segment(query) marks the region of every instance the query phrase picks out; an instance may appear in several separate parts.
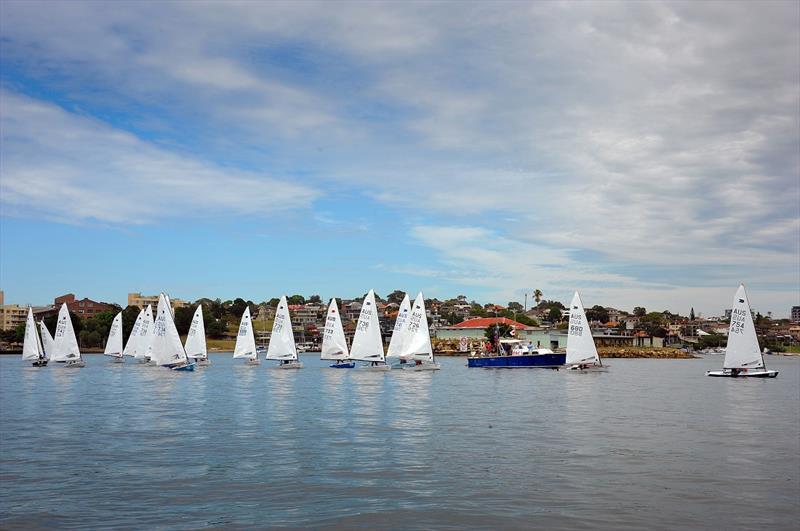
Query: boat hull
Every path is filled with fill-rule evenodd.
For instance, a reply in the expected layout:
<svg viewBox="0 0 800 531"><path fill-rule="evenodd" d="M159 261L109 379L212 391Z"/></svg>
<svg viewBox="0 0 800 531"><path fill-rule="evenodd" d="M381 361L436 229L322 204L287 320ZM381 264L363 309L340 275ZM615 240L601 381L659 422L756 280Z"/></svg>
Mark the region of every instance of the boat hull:
<svg viewBox="0 0 800 531"><path fill-rule="evenodd" d="M274 368L279 369L301 369L303 366L301 362L297 361L291 361L287 363L280 363L279 365L275 366L274 367Z"/></svg>
<svg viewBox="0 0 800 531"><path fill-rule="evenodd" d="M606 372L610 366L606 365L599 365L591 364L583 366L579 365L573 365L568 368L569 371L580 372Z"/></svg>
<svg viewBox="0 0 800 531"><path fill-rule="evenodd" d="M440 363L435 363L425 362L418 365L414 364L408 365L403 370L412 371L423 371L440 370L441 368Z"/></svg>
<svg viewBox="0 0 800 531"><path fill-rule="evenodd" d="M210 365L210 361L206 358L196 359L196 363L198 367L206 367Z"/></svg>
<svg viewBox="0 0 800 531"><path fill-rule="evenodd" d="M47 365L48 361L47 359L42 359L32 362L32 366L35 367L44 367Z"/></svg>
<svg viewBox="0 0 800 531"><path fill-rule="evenodd" d="M355 368L355 362L344 362L340 363L336 363L329 365L330 368L341 369L350 369Z"/></svg>
<svg viewBox="0 0 800 531"><path fill-rule="evenodd" d="M257 366L261 364L261 362L259 359L255 358L256 359L248 359L245 363L246 366Z"/></svg>
<svg viewBox="0 0 800 531"><path fill-rule="evenodd" d="M566 353L554 353L552 354L522 355L520 356L501 356L468 358L468 367L493 368L545 368L556 369L564 366L566 358Z"/></svg>
<svg viewBox="0 0 800 531"><path fill-rule="evenodd" d="M178 371L194 371L196 363L192 362L184 365L174 366L170 367L171 370Z"/></svg>
<svg viewBox="0 0 800 531"><path fill-rule="evenodd" d="M361 366L358 370L365 371L377 372L390 371L392 367L384 363L376 365L365 365Z"/></svg>
<svg viewBox="0 0 800 531"><path fill-rule="evenodd" d="M714 377L744 378L774 378L778 376L778 371L771 370L759 369L760 370L740 372L737 374L732 373L730 370L710 371L707 372L707 376Z"/></svg>
<svg viewBox="0 0 800 531"><path fill-rule="evenodd" d="M81 368L85 367L85 363L83 360L79 359L77 360L70 360L66 362L65 367L68 368Z"/></svg>
<svg viewBox="0 0 800 531"><path fill-rule="evenodd" d="M124 363L124 361L122 357L112 357L110 361L112 363Z"/></svg>

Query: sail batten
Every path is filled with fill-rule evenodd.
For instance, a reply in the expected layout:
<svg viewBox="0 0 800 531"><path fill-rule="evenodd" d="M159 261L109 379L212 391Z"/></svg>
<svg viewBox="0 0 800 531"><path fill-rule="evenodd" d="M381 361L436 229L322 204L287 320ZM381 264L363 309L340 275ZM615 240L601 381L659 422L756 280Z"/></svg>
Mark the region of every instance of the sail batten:
<svg viewBox="0 0 800 531"><path fill-rule="evenodd" d="M321 352L321 359L326 360L334 360L338 361L347 359L349 354L347 343L343 328L342 321L335 298L332 298L327 313L323 337Z"/></svg>
<svg viewBox="0 0 800 531"><path fill-rule="evenodd" d="M266 359L277 360L297 360L298 356L294 339L294 335L286 296L285 295L280 298L277 308L267 351Z"/></svg>

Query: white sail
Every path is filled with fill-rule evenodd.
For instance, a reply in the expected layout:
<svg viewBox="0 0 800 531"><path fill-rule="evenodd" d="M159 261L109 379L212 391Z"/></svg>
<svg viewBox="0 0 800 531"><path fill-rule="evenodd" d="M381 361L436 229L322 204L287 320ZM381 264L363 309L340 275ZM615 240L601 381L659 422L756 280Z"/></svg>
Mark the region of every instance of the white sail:
<svg viewBox="0 0 800 531"><path fill-rule="evenodd" d="M151 342L149 350L151 358L157 365L171 365L186 362L187 358L173 319L171 310L167 299L165 295L161 292L159 299L156 318L154 324Z"/></svg>
<svg viewBox="0 0 800 531"><path fill-rule="evenodd" d="M395 322L386 357L389 358L397 358L401 357L404 344L407 340L408 336L406 324L411 312L411 307L409 298L406 293L402 302L401 302Z"/></svg>
<svg viewBox="0 0 800 531"><path fill-rule="evenodd" d="M191 358L202 359L207 358L207 350L205 333L202 306L198 305L193 317L191 325L186 339L185 348L187 356Z"/></svg>
<svg viewBox="0 0 800 531"><path fill-rule="evenodd" d="M733 304L724 364L724 369L737 368L763 368L764 364L762 355L759 346L748 299L744 285L740 285L736 293Z"/></svg>
<svg viewBox="0 0 800 531"><path fill-rule="evenodd" d="M76 360L81 357L77 341L72 323L66 303L63 303L59 311L53 347L53 353L50 358L54 361L61 361Z"/></svg>
<svg viewBox="0 0 800 531"><path fill-rule="evenodd" d="M257 356L255 341L249 305L245 310L242 316L235 346L233 358L244 358L255 359Z"/></svg>
<svg viewBox="0 0 800 531"><path fill-rule="evenodd" d="M127 342L123 351L123 356L135 356L135 354L140 335L142 324L145 318L145 310L140 310L132 329Z"/></svg>
<svg viewBox="0 0 800 531"><path fill-rule="evenodd" d="M123 357L123 341L122 334L123 336L122 321L122 312L119 312L115 317L110 328L109 334L104 351L105 356L106 355L117 357Z"/></svg>
<svg viewBox="0 0 800 531"><path fill-rule="evenodd" d="M43 353L45 357L50 358L52 354L54 346L54 342L53 338L50 333L43 321L40 321L39 324L41 334L41 338L43 347Z"/></svg>
<svg viewBox="0 0 800 531"><path fill-rule="evenodd" d="M348 348L340 314L336 303L336 299L333 297L328 309L324 331L321 352L321 359L326 360L343 360L348 358Z"/></svg>
<svg viewBox="0 0 800 531"><path fill-rule="evenodd" d="M364 299L355 332L350 354L350 359L365 361L385 361L385 358L378 317L378 312L375 301L373 290L370 290Z"/></svg>
<svg viewBox="0 0 800 531"><path fill-rule="evenodd" d="M267 352L266 359L281 360L297 360L298 358L290 316L286 297L282 296L277 308Z"/></svg>
<svg viewBox="0 0 800 531"><path fill-rule="evenodd" d="M591 363L601 364L592 335L591 329L587 320L582 302L577 290L573 297L570 307L570 316L567 340L566 355L566 359L565 363L568 365Z"/></svg>
<svg viewBox="0 0 800 531"><path fill-rule="evenodd" d="M138 338L135 344L134 358L143 359L151 355L150 351L154 333L154 322L151 305L148 305L144 311L144 316L140 326Z"/></svg>
<svg viewBox="0 0 800 531"><path fill-rule="evenodd" d="M31 307L29 306L25 329L22 355L22 359L28 361L35 361L44 358L44 354L40 343L36 325Z"/></svg>
<svg viewBox="0 0 800 531"><path fill-rule="evenodd" d="M433 361L433 352L423 295L421 291L416 298L406 325L407 334L401 354L401 358Z"/></svg>

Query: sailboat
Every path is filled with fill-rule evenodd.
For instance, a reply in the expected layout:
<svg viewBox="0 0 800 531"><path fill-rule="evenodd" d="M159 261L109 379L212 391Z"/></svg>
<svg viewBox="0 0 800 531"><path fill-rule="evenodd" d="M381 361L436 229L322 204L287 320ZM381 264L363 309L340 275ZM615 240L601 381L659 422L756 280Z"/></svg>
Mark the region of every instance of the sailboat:
<svg viewBox="0 0 800 531"><path fill-rule="evenodd" d="M407 333L400 358L415 362L404 368L407 370L438 370L441 368L439 364L435 362L433 352L424 301L423 293L421 291L415 300L411 313L406 324Z"/></svg>
<svg viewBox="0 0 800 531"><path fill-rule="evenodd" d="M130 333L128 340L123 350L123 356L128 356L136 358L137 346L140 342L140 336L143 323L145 319L145 311L143 308L139 313Z"/></svg>
<svg viewBox="0 0 800 531"><path fill-rule="evenodd" d="M259 365L260 361L257 356L255 341L249 305L245 310L242 316L233 355L233 358L243 358L247 359L246 365Z"/></svg>
<svg viewBox="0 0 800 531"><path fill-rule="evenodd" d="M123 363L123 341L122 337L123 333L122 324L122 312L119 312L115 317L110 328L109 334L103 354L112 357L112 362L119 363Z"/></svg>
<svg viewBox="0 0 800 531"><path fill-rule="evenodd" d="M208 366L210 363L208 357L205 333L202 306L198 305L193 317L191 325L186 338L185 346L185 350L188 357L196 360L198 366Z"/></svg>
<svg viewBox="0 0 800 531"><path fill-rule="evenodd" d="M177 331L167 297L161 292L159 299L156 318L154 324L151 341L148 350L152 361L157 365L180 371L194 371L195 363L189 361Z"/></svg>
<svg viewBox="0 0 800 531"><path fill-rule="evenodd" d="M32 366L37 367L42 367L47 365L47 361L39 336L31 307L29 307L25 328L22 356L23 360L32 362Z"/></svg>
<svg viewBox="0 0 800 531"><path fill-rule="evenodd" d="M139 330L138 339L136 340L134 357L141 363L148 363L152 357L150 351L155 329L152 309L149 304L145 309L143 319Z"/></svg>
<svg viewBox="0 0 800 531"><path fill-rule="evenodd" d="M44 354L47 359L51 358L51 355L53 351L54 340L46 326L43 320L39 320L39 326L41 335L40 336Z"/></svg>
<svg viewBox="0 0 800 531"><path fill-rule="evenodd" d="M399 307L388 349L386 355L386 359L399 359L399 363L392 365L392 368L402 369L406 365L407 360L401 356L404 344L407 340L408 330L406 326L411 308L409 297L406 293Z"/></svg>
<svg viewBox="0 0 800 531"><path fill-rule="evenodd" d="M596 348L582 302L577 291L575 291L570 307L570 315L567 339L566 356L565 364L569 366L568 370L595 371L606 371L609 366L603 365Z"/></svg>
<svg viewBox="0 0 800 531"><path fill-rule="evenodd" d="M73 326L66 303L62 303L58 316L51 360L66 362L65 366L71 368L80 368L85 367L85 363L81 356Z"/></svg>
<svg viewBox="0 0 800 531"><path fill-rule="evenodd" d="M323 338L320 358L323 360L331 360L335 362L329 366L332 368L354 368L356 363L348 359L348 348L341 319L335 298L332 298L328 310L323 334Z"/></svg>
<svg viewBox="0 0 800 531"><path fill-rule="evenodd" d="M297 351L294 340L294 336L286 296L282 296L279 302L274 321L267 351L266 359L279 360L280 364L275 367L285 369L297 369L302 368L302 364L298 359Z"/></svg>
<svg viewBox="0 0 800 531"><path fill-rule="evenodd" d="M350 359L370 362L360 368L364 370L370 370L383 371L392 369L385 361L385 356L374 295L374 291L370 290L363 301L350 353Z"/></svg>
<svg viewBox="0 0 800 531"><path fill-rule="evenodd" d="M745 288L742 283L736 292L733 303L723 369L719 371L707 371L707 376L722 377L748 377L775 378L779 372L766 369L762 353L760 349Z"/></svg>

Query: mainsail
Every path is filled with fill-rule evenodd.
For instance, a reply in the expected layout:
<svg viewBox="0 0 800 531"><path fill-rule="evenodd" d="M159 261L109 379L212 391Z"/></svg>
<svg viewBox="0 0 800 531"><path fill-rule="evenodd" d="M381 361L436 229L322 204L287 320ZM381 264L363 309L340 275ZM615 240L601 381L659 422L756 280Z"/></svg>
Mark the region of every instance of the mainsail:
<svg viewBox="0 0 800 531"><path fill-rule="evenodd" d="M152 309L150 305L148 305L145 310L144 316L140 327L137 341L135 345L136 349L133 356L138 359L143 359L148 356L152 357L151 349L154 333L154 321L152 313Z"/></svg>
<svg viewBox="0 0 800 531"><path fill-rule="evenodd" d="M424 301L423 293L420 292L414 302L406 327L408 331L401 355L403 359L412 359L433 361L433 352Z"/></svg>
<svg viewBox="0 0 800 531"><path fill-rule="evenodd" d="M44 356L48 358L52 357L52 353L54 350L54 340L42 319L39 323L43 348L43 352Z"/></svg>
<svg viewBox="0 0 800 531"><path fill-rule="evenodd" d="M385 361L385 357L383 347L377 309L373 290L370 290L366 296L363 302L357 325L350 354L350 359L365 361Z"/></svg>
<svg viewBox="0 0 800 531"><path fill-rule="evenodd" d="M255 341L249 305L245 310L242 316L233 355L234 358L244 358L255 359L257 356Z"/></svg>
<svg viewBox="0 0 800 531"><path fill-rule="evenodd" d="M77 341L67 305L63 303L59 311L53 347L53 353L51 356L52 361L61 361L76 360L81 357Z"/></svg>
<svg viewBox="0 0 800 531"><path fill-rule="evenodd" d="M145 318L145 310L140 310L132 329L127 342L123 351L123 356L135 356L137 347L139 341L142 324Z"/></svg>
<svg viewBox="0 0 800 531"><path fill-rule="evenodd" d="M592 335L591 329L587 320L582 302L577 291L574 294L570 307L570 315L567 342L565 364L570 365L589 363L594 363L601 364Z"/></svg>
<svg viewBox="0 0 800 531"><path fill-rule="evenodd" d="M167 299L165 295L161 292L159 299L157 310L157 315L154 324L151 343L149 348L151 359L158 365L172 365L186 362L187 358L173 319L171 310Z"/></svg>
<svg viewBox="0 0 800 531"><path fill-rule="evenodd" d="M104 351L104 355L107 355L115 357L123 357L123 341L122 334L123 336L122 321L122 312L119 312L115 317L110 328L109 334Z"/></svg>
<svg viewBox="0 0 800 531"><path fill-rule="evenodd" d="M33 315L32 308L29 306L25 329L22 355L22 359L28 361L36 361L44 358L44 355L37 331L37 327Z"/></svg>
<svg viewBox="0 0 800 531"><path fill-rule="evenodd" d="M266 359L283 360L297 360L298 358L290 316L286 297L282 295L277 308L267 352Z"/></svg>
<svg viewBox="0 0 800 531"><path fill-rule="evenodd" d="M760 350L748 299L744 285L740 285L736 293L733 303L724 364L724 369L743 368L764 368L763 357Z"/></svg>
<svg viewBox="0 0 800 531"><path fill-rule="evenodd" d="M207 358L207 350L205 333L202 306L198 305L193 317L191 325L186 339L185 348L187 356L191 358L202 359Z"/></svg>
<svg viewBox="0 0 800 531"><path fill-rule="evenodd" d="M408 334L406 324L411 312L409 296L406 293L399 307L397 318L396 318L386 357L389 358L400 358L403 352L404 343L408 340Z"/></svg>
<svg viewBox="0 0 800 531"><path fill-rule="evenodd" d="M321 352L321 359L326 360L343 360L348 358L348 348L340 314L336 303L336 299L332 298L328 309L324 331Z"/></svg>

